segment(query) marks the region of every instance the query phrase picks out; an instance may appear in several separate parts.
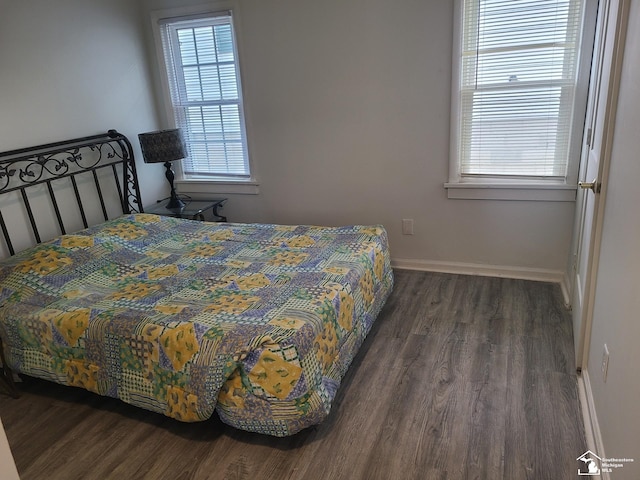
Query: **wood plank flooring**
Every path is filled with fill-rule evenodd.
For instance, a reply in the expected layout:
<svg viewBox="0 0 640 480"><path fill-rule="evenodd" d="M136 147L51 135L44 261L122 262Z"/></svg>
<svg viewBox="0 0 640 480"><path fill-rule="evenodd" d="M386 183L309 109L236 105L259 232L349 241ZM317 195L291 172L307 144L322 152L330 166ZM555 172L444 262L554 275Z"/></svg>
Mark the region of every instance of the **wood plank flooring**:
<svg viewBox="0 0 640 480"><path fill-rule="evenodd" d="M428 479L553 480L577 478L576 458L587 449L578 398L570 315L564 308L558 285L516 280L396 270L396 288L342 383L328 419L321 425L282 439L246 433L227 427L216 418L197 424L185 424L80 390L31 379L19 385L23 395L16 400L0 394L0 414L22 479L280 479Z"/></svg>

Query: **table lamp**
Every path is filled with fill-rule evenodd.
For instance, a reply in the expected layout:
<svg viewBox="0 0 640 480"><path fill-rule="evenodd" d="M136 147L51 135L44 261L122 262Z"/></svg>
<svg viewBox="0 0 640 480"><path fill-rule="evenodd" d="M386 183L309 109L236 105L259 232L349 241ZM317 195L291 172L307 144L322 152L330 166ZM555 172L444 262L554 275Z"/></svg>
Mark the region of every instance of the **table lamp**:
<svg viewBox="0 0 640 480"><path fill-rule="evenodd" d="M143 133L138 135L142 151L143 157L145 163L164 163L166 170L165 175L171 187L171 195L169 200L165 207L168 209L182 209L185 205L183 201L177 196L174 185L174 179L175 175L172 169L172 161L182 159L187 156L185 144L181 129L169 129L158 131Z"/></svg>

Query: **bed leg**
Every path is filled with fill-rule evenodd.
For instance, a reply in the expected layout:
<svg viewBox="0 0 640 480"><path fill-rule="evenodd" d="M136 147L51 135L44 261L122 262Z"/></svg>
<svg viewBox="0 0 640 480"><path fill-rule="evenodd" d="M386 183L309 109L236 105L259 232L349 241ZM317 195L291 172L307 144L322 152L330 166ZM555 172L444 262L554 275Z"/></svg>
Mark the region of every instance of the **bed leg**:
<svg viewBox="0 0 640 480"><path fill-rule="evenodd" d="M20 394L14 382L13 377L13 371L8 367L5 359L3 347L3 343L0 339L0 386L2 386L4 390L6 390L9 395L14 398L19 398Z"/></svg>

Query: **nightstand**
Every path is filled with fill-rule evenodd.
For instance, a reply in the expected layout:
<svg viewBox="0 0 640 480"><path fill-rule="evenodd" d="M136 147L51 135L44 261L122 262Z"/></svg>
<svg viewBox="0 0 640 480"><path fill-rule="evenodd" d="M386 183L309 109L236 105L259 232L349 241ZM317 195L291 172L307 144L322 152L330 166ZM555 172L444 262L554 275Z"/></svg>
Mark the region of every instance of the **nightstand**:
<svg viewBox="0 0 640 480"><path fill-rule="evenodd" d="M218 213L218 209L222 207L228 198L217 198L219 199L199 200L185 200L185 207L176 209L169 209L165 207L167 199L150 206L144 207L144 212L152 214L204 221L205 219L204 215L207 210L211 210L213 215L214 221L219 222L227 222L227 217Z"/></svg>

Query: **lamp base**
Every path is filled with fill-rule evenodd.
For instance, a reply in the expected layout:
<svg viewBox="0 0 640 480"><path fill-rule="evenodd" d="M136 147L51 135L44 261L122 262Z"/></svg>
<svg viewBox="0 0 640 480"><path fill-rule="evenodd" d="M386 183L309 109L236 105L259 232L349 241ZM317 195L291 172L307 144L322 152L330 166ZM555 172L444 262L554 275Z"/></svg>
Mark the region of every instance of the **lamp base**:
<svg viewBox="0 0 640 480"><path fill-rule="evenodd" d="M180 198L176 196L172 196L169 200L165 206L165 208L169 209L173 209L180 210L184 208L185 204Z"/></svg>
<svg viewBox="0 0 640 480"><path fill-rule="evenodd" d="M171 162L167 161L164 165L166 169L165 175L170 185L171 191L171 195L169 201L164 208L171 209L182 209L185 207L185 203L177 196L174 185L174 174Z"/></svg>

